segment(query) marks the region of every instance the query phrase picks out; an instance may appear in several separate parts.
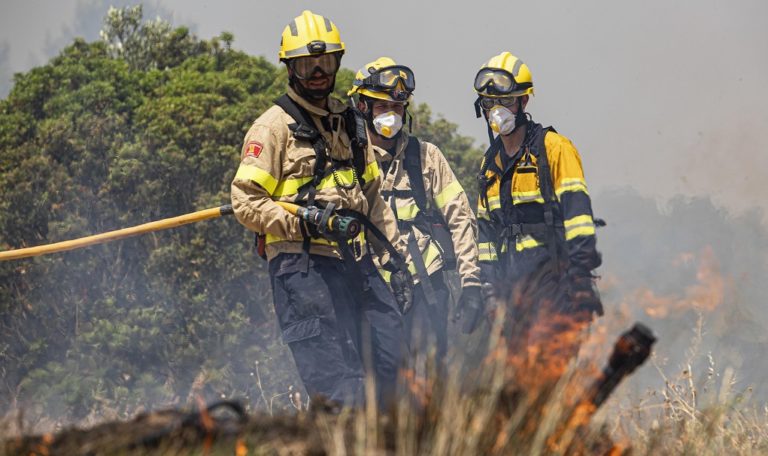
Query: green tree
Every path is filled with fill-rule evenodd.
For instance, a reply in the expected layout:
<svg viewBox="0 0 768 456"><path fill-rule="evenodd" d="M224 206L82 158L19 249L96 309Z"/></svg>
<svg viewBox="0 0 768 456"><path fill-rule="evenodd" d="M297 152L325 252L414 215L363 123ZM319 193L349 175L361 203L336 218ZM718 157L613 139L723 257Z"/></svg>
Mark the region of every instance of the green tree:
<svg viewBox="0 0 768 456"><path fill-rule="evenodd" d="M19 77L8 98L0 103L0 189L0 249L17 248L79 237L222 204L228 200L229 184L237 167L242 137L250 124L281 91L279 70L262 59L231 50L231 33L205 42L161 22L142 23L136 8L123 10L123 22L113 20L121 14L111 10L105 30L130 30L125 33L107 32L108 42L75 42L47 64ZM275 392L297 383L287 355L275 334L264 264L251 253L252 237L231 217L63 254L0 264L0 377L5 388L0 396L3 407L14 403L63 417L81 418L92 412L92 403L127 414L140 405L184 401L198 379L209 379L207 394L252 396L254 404L260 396L251 373L260 361L263 388Z"/></svg>
<svg viewBox="0 0 768 456"><path fill-rule="evenodd" d="M143 21L141 6L109 10L100 42L75 41L45 65L18 76L9 96L0 102L0 250L62 241L226 204L244 135L252 122L286 89L286 70L232 49L234 37L229 32L208 40L200 40L183 27L174 28L164 21ZM282 345L273 313L266 264L253 254L253 235L230 217L65 253L0 264L0 408L23 406L31 417L46 415L72 419L107 413L125 416L140 407L186 402L190 394L201 393L207 397L244 396L256 407L271 408L272 397L299 385L288 349ZM433 121L427 105L415 107L415 133L441 146L467 188L472 188L474 165L480 155L469 139L455 134L455 125L441 118ZM343 99L354 74L345 68L338 75L336 95ZM284 395L275 403L290 406Z"/></svg>
<svg viewBox="0 0 768 456"><path fill-rule="evenodd" d="M421 103L411 109L414 118L413 123L413 133L421 139L431 142L439 146L451 165L452 169L461 183L466 192L473 207L476 205L478 192L476 176L479 171L484 150L475 146L472 138L458 134L457 125L440 116L436 120L432 120L432 111L427 104Z"/></svg>

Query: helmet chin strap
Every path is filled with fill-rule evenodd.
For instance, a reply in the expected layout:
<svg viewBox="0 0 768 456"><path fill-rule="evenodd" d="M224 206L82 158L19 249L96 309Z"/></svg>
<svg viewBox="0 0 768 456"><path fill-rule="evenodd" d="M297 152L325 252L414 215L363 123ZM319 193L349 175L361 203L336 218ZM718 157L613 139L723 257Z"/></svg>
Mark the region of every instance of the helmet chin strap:
<svg viewBox="0 0 768 456"><path fill-rule="evenodd" d="M522 100L522 96L518 98L518 108L517 112L515 116L515 129L528 123L529 119L529 115L524 111L523 106Z"/></svg>

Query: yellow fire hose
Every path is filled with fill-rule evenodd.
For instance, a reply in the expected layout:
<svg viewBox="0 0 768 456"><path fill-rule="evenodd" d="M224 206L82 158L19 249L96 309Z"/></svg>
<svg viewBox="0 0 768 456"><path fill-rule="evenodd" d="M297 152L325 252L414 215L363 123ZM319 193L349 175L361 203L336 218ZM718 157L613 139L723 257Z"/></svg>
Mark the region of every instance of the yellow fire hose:
<svg viewBox="0 0 768 456"><path fill-rule="evenodd" d="M7 261L65 251L108 242L160 230L173 228L205 220L233 214L232 205L224 205L219 207L211 208L157 221L77 239L39 246L0 252L0 261ZM303 207L295 204L277 201L276 203L292 214L310 222L315 223L322 221L329 231L341 233L346 236L354 237L360 230L359 224L356 220L326 213L317 209Z"/></svg>

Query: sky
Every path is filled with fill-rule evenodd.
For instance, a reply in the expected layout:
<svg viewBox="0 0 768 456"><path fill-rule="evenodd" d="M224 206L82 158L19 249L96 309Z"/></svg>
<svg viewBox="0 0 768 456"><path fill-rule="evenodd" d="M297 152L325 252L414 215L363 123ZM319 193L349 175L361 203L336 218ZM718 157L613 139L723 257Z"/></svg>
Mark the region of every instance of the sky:
<svg viewBox="0 0 768 456"><path fill-rule="evenodd" d="M569 137L580 151L591 192L596 195L628 186L656 199L661 206L674 195L707 196L736 214L756 209L768 214L768 199L764 198L763 182L768 176L768 140L761 130L768 124L768 90L765 85L768 68L768 2L757 0L720 1L698 0L623 2L604 0L517 2L488 0L483 3L391 0L387 2L304 1L274 2L230 0L206 1L156 0L145 3L145 18L159 14L176 25L188 25L202 38L211 38L226 30L235 34L234 47L254 55L263 55L276 64L281 29L305 8L327 16L337 24L347 48L342 64L352 70L385 54L412 68L417 76L416 101L429 103L435 113L459 125L459 133L475 138L478 144L487 144L486 124L474 117L472 81L479 67L492 56L507 50L524 60L532 71L536 94L528 106L535 120ZM45 63L76 35L95 40L108 4L134 4L120 0L2 0L0 8L0 95L6 95L11 74ZM594 209L599 216L599 197Z"/></svg>

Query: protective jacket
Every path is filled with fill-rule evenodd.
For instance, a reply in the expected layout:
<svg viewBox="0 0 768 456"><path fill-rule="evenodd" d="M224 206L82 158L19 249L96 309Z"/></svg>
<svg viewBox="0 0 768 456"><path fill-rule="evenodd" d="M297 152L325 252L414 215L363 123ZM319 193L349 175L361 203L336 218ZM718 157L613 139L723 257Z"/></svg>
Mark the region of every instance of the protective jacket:
<svg viewBox="0 0 768 456"><path fill-rule="evenodd" d="M299 190L314 178L315 152L310 141L297 139L289 127L296 121L280 107L275 105L270 108L255 121L246 135L241 154L241 162L231 186L231 197L235 215L240 222L252 231L266 235L266 253L268 261L282 253L301 253L305 234L297 217L291 215L273 201L303 202L305 197ZM371 145L366 149L364 173L358 176L353 163L349 137L345 128L345 105L329 97L327 111L310 104L289 88L288 96L309 114L328 145L327 154L329 158L322 180L316 186L315 201L321 204L334 203L336 208L355 211L367 216L399 252L405 253L405 247L400 241L394 214L379 195L381 176ZM320 237L312 237L309 253L337 258L342 258L336 242ZM358 259L367 254L364 230L359 236L349 242ZM370 242L380 257L388 259L389 255L377 238L371 238Z"/></svg>
<svg viewBox="0 0 768 456"><path fill-rule="evenodd" d="M430 214L424 214L417 205L411 180L405 168L405 157L409 140L414 139L402 131L391 155L387 150L374 146L375 155L385 170L381 191L387 204L396 212L401 237L400 242L406 245L413 238L418 246L427 274L431 275L445 266L444 250L451 247L455 254L455 260L463 287L480 285L480 271L477 261L478 256L476 219L462 187L439 148L431 143L417 140L423 177L423 185ZM430 225L436 222L445 226L450 234L449 245L439 245L430 231ZM414 249L409 248L406 259L410 270L416 280L420 278L412 257ZM387 271L381 271L386 280Z"/></svg>
<svg viewBox="0 0 768 456"><path fill-rule="evenodd" d="M508 158L498 137L486 154L482 166L480 199L477 212L479 231L479 257L483 282L492 282L506 266L522 273L541 262L543 258L554 258L562 263L563 272L587 275L602 262L596 249L595 226L589 197L579 154L570 140L551 129L545 129L539 124L529 122L523 146L514 156Z"/></svg>

